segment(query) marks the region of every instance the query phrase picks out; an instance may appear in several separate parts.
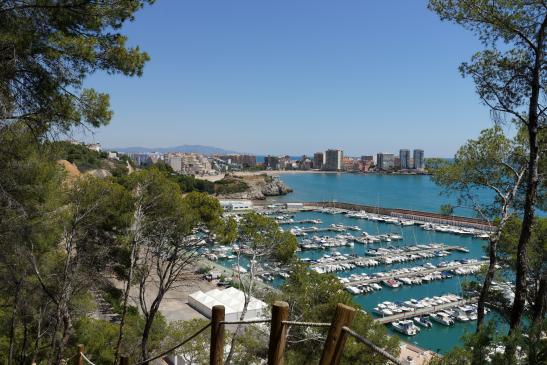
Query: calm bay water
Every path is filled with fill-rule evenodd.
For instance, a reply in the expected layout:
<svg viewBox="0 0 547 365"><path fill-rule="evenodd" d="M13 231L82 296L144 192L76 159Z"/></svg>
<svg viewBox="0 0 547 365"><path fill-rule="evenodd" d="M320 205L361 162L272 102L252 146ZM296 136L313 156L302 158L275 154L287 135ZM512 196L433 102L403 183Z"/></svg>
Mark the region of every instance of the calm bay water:
<svg viewBox="0 0 547 365"><path fill-rule="evenodd" d="M336 201L384 207L409 209L434 212L439 212L440 206L447 203L457 205L456 198L442 195L440 187L436 185L428 175L392 175L370 174L324 173L304 173L300 174L283 174L278 177L295 191L285 196L272 198L273 200L282 201ZM474 216L474 212L470 209L456 208L456 215ZM486 200L490 196L487 191L482 194Z"/></svg>

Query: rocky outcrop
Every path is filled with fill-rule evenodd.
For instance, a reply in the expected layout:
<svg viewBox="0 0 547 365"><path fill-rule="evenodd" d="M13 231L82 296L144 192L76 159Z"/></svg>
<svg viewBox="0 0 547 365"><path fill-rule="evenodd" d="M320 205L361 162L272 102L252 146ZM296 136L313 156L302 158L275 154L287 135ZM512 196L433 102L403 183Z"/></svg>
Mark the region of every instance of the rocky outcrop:
<svg viewBox="0 0 547 365"><path fill-rule="evenodd" d="M292 189L285 184L279 179L275 177L270 177L270 181L265 183L261 190L262 194L265 196L276 196L285 195L293 191Z"/></svg>
<svg viewBox="0 0 547 365"><path fill-rule="evenodd" d="M229 176L233 179L239 179L244 182L249 187L244 191L235 193L218 195L220 198L231 199L263 200L270 196L278 196L287 194L293 191L293 190L276 177L274 177L264 174L259 175L235 176Z"/></svg>
<svg viewBox="0 0 547 365"><path fill-rule="evenodd" d="M85 173L94 176L98 178L105 178L113 176L111 175L113 174L109 171L105 169L93 169L95 170L90 170Z"/></svg>

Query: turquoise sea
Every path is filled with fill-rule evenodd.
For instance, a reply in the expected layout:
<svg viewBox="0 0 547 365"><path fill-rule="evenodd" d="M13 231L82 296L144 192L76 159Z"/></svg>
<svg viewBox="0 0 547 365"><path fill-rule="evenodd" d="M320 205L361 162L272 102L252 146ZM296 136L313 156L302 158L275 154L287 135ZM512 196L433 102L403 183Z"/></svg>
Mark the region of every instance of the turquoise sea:
<svg viewBox="0 0 547 365"><path fill-rule="evenodd" d="M336 201L392 208L399 208L435 212L439 212L440 206L447 203L457 206L457 198L444 195L440 187L436 185L428 175L399 175L375 174L321 173L303 173L301 174L283 174L278 177L295 191L285 196L275 198L272 200L287 201ZM474 216L472 209L456 208L455 215ZM487 199L491 197L490 193L485 191L480 194L483 199Z"/></svg>

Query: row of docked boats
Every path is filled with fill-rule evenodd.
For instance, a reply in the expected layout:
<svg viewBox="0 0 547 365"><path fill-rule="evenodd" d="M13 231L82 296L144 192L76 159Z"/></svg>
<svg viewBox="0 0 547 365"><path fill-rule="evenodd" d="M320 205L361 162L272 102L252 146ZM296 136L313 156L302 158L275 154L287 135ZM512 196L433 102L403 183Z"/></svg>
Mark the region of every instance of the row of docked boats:
<svg viewBox="0 0 547 365"><path fill-rule="evenodd" d="M340 247L344 246L353 247L355 242L356 243L366 244L380 242L390 242L394 240L402 240L402 236L393 233L374 236L369 235L364 231L364 235L359 237L348 234L338 234L335 236L323 236L315 235L309 238L302 239L299 243L299 247L301 250L324 249L335 247ZM307 233L302 231L302 229L298 227L294 227L289 231L296 236L302 236ZM337 229L339 228L328 228L330 230Z"/></svg>
<svg viewBox="0 0 547 365"><path fill-rule="evenodd" d="M475 228L465 227L461 227L454 224L424 223L412 219L366 212L365 210L357 211L353 211L335 208L318 208L316 211L329 214L345 214L348 218L366 219L372 221L380 222L404 226L419 225L423 230L451 233L461 235L471 235L483 239L488 239L490 235L486 231Z"/></svg>
<svg viewBox="0 0 547 365"><path fill-rule="evenodd" d="M408 319L399 321L392 322L393 329L408 336L413 336L420 332L420 327L427 328L433 328L433 321L444 326L451 326L458 322L465 322L472 321L477 319L477 304L471 304L469 305L465 305L443 310L427 315L417 316L412 319Z"/></svg>
<svg viewBox="0 0 547 365"><path fill-rule="evenodd" d="M408 267L395 269L388 271L383 271L371 274L353 274L348 277L339 279L343 283L349 283L375 279L388 278L395 277L403 283L408 285L413 284L421 284L423 280L427 282L429 281L438 279L451 278L450 274L463 275L472 274L479 271L482 263L475 259L466 259L464 260L455 260L447 262L443 261L436 265L431 263L426 263L420 266ZM428 279L420 279L428 275L438 276L448 276ZM411 281L410 278L416 277L417 282ZM439 271L433 271L431 270L439 269ZM428 273L424 273L426 270Z"/></svg>
<svg viewBox="0 0 547 365"><path fill-rule="evenodd" d="M462 235L468 235L483 239L487 239L490 237L487 232L471 228L459 227L450 225L442 224L426 223L419 226L426 231L433 231L447 233Z"/></svg>
<svg viewBox="0 0 547 365"><path fill-rule="evenodd" d="M443 257L449 254L445 245L441 244L421 244L419 245L407 246L400 248L384 248L376 250L370 250L365 253L373 257L356 257L349 254L342 254L336 251L331 254L325 254L318 259L302 258L299 260L311 264L311 269L321 273L328 273L342 271L351 270L357 267L371 267L381 265L386 265L436 257Z"/></svg>
<svg viewBox="0 0 547 365"><path fill-rule="evenodd" d="M402 313L415 311L420 309L433 308L436 306L452 303L462 300L462 298L454 294L444 294L446 295L439 296L427 297L419 300L413 299L401 302L395 302L385 301L380 303L373 309L373 313L382 316L389 316Z"/></svg>

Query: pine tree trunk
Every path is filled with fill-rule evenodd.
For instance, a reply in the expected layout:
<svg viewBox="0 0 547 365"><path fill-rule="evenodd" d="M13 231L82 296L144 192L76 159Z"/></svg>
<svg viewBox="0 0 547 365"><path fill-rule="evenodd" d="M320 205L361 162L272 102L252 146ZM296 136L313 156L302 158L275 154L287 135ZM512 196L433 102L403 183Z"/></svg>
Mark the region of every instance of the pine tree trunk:
<svg viewBox="0 0 547 365"><path fill-rule="evenodd" d="M515 298L510 319L510 334L514 332L519 326L524 312L526 299L528 266L527 261L527 250L532 232L539 179L538 169L539 161L538 122L538 107L540 71L543 60L543 41L540 41L541 46L537 57L541 57L541 60L536 60L536 65L537 73L534 77L528 123L529 152L528 171L523 219L523 222L519 239L517 255L517 266L516 275Z"/></svg>
<svg viewBox="0 0 547 365"><path fill-rule="evenodd" d="M152 304L149 312L145 319L145 324L142 335L141 340L141 361L146 359L149 357L148 348L148 342L152 325L156 315L159 309L159 304L160 304L164 294L161 290L158 295Z"/></svg>
<svg viewBox="0 0 547 365"><path fill-rule="evenodd" d="M477 323L476 332L479 332L481 329L484 321L485 313L485 304L491 285L496 270L497 258L496 254L497 252L497 247L498 239L491 239L489 243L489 266L486 274L484 280L478 301L477 318Z"/></svg>
<svg viewBox="0 0 547 365"><path fill-rule="evenodd" d="M528 170L523 217L523 222L519 239L517 255L517 263L515 293L515 297L510 317L509 326L509 335L514 334L520 326L524 312L526 303L528 266L527 259L527 249L531 238L539 180L539 146L538 135L539 119L538 114L541 85L540 82L544 61L545 35L545 29L547 26L547 17L545 17L536 37L536 44L534 65L532 73L531 89L527 127L529 144ZM511 340L505 351L505 361L511 363L514 359L516 348Z"/></svg>
<svg viewBox="0 0 547 365"><path fill-rule="evenodd" d="M150 331L153 321L153 317L155 316L151 313L149 317L146 318L146 320L141 339L141 361L142 361L148 358L148 347L147 347Z"/></svg>
<svg viewBox="0 0 547 365"><path fill-rule="evenodd" d="M10 322L9 341L8 360L7 365L11 365L13 360L14 349L15 337L15 326L18 304L19 300L20 286L18 283L16 286L16 291L13 304L12 310L12 314Z"/></svg>
<svg viewBox="0 0 547 365"><path fill-rule="evenodd" d="M118 338L115 351L115 364L117 364L120 354L121 345L123 340L124 332L125 321L127 313L129 294L131 288L131 284L133 280L133 275L134 267L136 259L137 243L136 239L133 240L131 255L130 260L130 267L124 295L122 311L120 323L119 330Z"/></svg>

